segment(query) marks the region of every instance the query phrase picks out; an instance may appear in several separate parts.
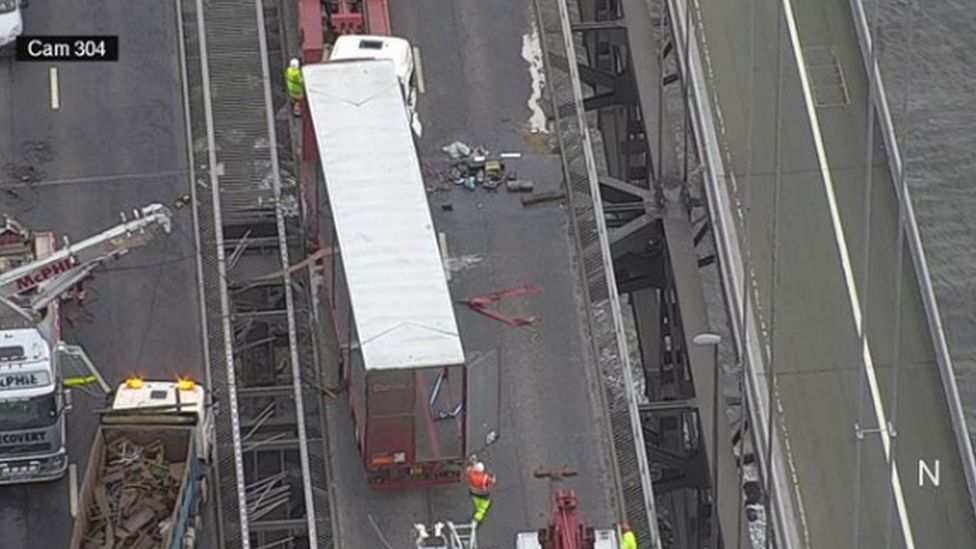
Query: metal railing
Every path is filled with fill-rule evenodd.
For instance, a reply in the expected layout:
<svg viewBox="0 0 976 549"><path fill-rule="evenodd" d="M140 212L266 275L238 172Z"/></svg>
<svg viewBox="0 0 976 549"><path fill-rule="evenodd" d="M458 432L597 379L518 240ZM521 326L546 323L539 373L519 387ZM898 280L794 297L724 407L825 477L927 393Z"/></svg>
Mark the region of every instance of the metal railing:
<svg viewBox="0 0 976 549"><path fill-rule="evenodd" d="M586 283L584 287L586 309L595 356L604 380L613 444L611 450L617 502L620 512L637 534L642 547L660 549L661 543L656 514L652 480L642 432L636 392L626 342L607 229L603 213L599 182L583 102L567 0L535 0L544 60L547 90L552 104L567 186L571 223L581 270Z"/></svg>
<svg viewBox="0 0 976 549"><path fill-rule="evenodd" d="M278 153L289 149L278 141L288 135L287 122L277 123L274 115L285 102L283 94L273 94L274 76L283 60L268 54L284 47L266 17L277 17L278 4L274 0L246 2L234 0L176 0L181 24L190 152L198 225L204 317L212 394L217 406L215 484L221 547L281 546L326 549L333 544L325 460L327 434L318 373L313 356L311 285L305 272L287 272L290 263L301 259L304 240L300 224L297 187L280 173ZM280 269L278 276L255 282L255 276Z"/></svg>

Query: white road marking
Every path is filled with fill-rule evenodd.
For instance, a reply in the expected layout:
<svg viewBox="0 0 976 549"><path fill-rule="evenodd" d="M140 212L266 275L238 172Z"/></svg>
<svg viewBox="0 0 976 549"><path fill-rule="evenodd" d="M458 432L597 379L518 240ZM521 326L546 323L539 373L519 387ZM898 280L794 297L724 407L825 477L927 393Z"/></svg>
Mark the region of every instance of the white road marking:
<svg viewBox="0 0 976 549"><path fill-rule="evenodd" d="M452 277L450 268L449 267L449 255L446 238L446 234L443 232L438 232L438 240L442 258L442 261L447 280L450 282Z"/></svg>
<svg viewBox="0 0 976 549"><path fill-rule="evenodd" d="M820 169L828 201L835 238L840 256L857 334L863 341L862 354L878 425L886 458L891 465L891 482L902 532L907 549L915 549L915 544L898 470L891 448L891 437L887 427L889 423L884 412L884 406L871 353L866 337L862 337L863 327L857 289L835 193L830 169L825 150L799 39L791 0L783 0L787 24L798 69L807 112L812 131Z"/></svg>
<svg viewBox="0 0 976 549"><path fill-rule="evenodd" d="M421 54L420 48L414 45L413 51L416 79L418 91L421 95L425 93L425 84Z"/></svg>
<svg viewBox="0 0 976 549"><path fill-rule="evenodd" d="M68 468L69 478L69 508L71 517L74 518L77 516L78 504L77 464L75 463L70 463Z"/></svg>
<svg viewBox="0 0 976 549"><path fill-rule="evenodd" d="M49 70L50 92L50 101L52 110L59 110L60 106L58 74L58 69L52 66Z"/></svg>

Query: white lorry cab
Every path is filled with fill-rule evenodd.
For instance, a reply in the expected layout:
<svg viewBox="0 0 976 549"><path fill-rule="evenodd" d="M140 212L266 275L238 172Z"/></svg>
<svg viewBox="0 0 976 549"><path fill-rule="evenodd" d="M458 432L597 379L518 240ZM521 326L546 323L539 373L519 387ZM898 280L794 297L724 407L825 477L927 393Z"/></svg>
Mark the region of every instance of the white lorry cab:
<svg viewBox="0 0 976 549"><path fill-rule="evenodd" d="M407 109L407 115L412 129L419 138L422 134L422 125L416 110L417 104L417 77L412 47L409 41L398 37L363 35L343 35L338 38L332 48L328 62L355 60L385 59L393 62Z"/></svg>
<svg viewBox="0 0 976 549"><path fill-rule="evenodd" d="M102 425L155 425L159 426L188 425L193 426L193 443L196 448L198 457L208 463L212 455L215 425L205 400L205 391L202 386L189 379L181 378L174 382L166 381L145 381L137 376L125 380L110 398L111 406L102 419Z"/></svg>
<svg viewBox="0 0 976 549"><path fill-rule="evenodd" d="M23 27L21 8L26 6L27 2L24 0L0 0L0 52L5 52L11 50L17 37L22 33Z"/></svg>
<svg viewBox="0 0 976 549"><path fill-rule="evenodd" d="M50 352L50 346L37 328L0 330L0 484L57 480L67 469L65 415L70 409L70 393L62 390L59 382L56 363Z"/></svg>

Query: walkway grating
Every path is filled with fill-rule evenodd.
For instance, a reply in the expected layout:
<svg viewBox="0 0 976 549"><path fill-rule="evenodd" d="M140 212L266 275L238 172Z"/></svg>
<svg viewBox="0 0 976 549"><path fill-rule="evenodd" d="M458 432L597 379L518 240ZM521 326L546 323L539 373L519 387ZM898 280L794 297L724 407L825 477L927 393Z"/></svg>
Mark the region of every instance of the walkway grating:
<svg viewBox="0 0 976 549"><path fill-rule="evenodd" d="M325 461L327 441L324 408L313 347L311 284L304 270L256 281L304 258L298 188L279 167L291 163L287 155L289 116L275 116L285 108L283 96L271 94L283 70L284 56L278 3L273 0L180 0L192 141L192 159L196 180L211 391L217 407L215 485L221 548L273 547L303 549L333 548L330 504Z"/></svg>

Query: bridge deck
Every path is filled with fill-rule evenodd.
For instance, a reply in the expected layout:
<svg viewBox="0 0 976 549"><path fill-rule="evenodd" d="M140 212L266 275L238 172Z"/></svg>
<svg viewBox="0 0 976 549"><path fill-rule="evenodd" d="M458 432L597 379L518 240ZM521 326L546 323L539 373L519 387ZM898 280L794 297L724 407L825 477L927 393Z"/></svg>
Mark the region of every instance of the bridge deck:
<svg viewBox="0 0 976 549"><path fill-rule="evenodd" d="M878 135L868 164L868 84L858 48L848 3L844 0L797 4L791 18L795 33L784 23L781 48L777 48L776 31L784 1L762 0L755 5L755 28L766 31L755 39L755 66L749 67L750 2L740 1L702 5L706 66L718 115L720 137L733 191L741 200L748 185L750 202L739 220L748 226L748 247L756 289L752 302L765 329L771 331L776 393L774 399L778 436L788 442L786 459L797 483L794 492L797 527L807 547L825 547L899 547L959 547L976 545L976 524L908 249L898 235L897 200ZM882 433L869 431L890 421L897 435L889 439L897 468L890 472ZM776 137L777 51L782 55L782 128ZM774 197L777 150L781 159L778 201ZM867 298L863 326L856 311L860 299ZM867 349L861 348L860 328L867 330ZM868 430L861 439L855 436L855 423ZM870 218L870 237L865 247L865 223ZM931 477L921 474L922 462L934 473ZM799 61L807 67L802 80Z"/></svg>

